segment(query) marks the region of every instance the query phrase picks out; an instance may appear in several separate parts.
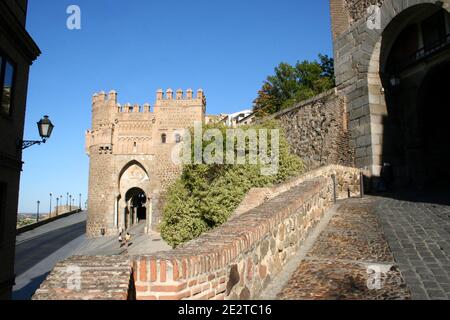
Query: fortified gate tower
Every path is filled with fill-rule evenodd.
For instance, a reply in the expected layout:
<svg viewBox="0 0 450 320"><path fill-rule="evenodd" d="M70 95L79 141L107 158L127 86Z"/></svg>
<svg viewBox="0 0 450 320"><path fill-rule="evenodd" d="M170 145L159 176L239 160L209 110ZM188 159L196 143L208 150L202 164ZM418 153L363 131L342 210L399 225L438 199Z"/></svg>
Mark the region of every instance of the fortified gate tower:
<svg viewBox="0 0 450 320"><path fill-rule="evenodd" d="M115 90L109 93L101 92L93 96L92 107L92 129L86 132L86 151L90 158L87 236L92 237L116 234L119 228L127 229L139 223L145 224L145 231L157 230L161 217L161 199L166 189L181 173L181 167L174 164L170 157L176 143L181 143L184 131L198 121L205 122L206 99L202 90L198 90L196 94L190 89L185 93L181 90L176 90L175 97L172 90L168 89L165 94L162 90L158 90L153 111L149 103L142 106L129 104L119 105Z"/></svg>

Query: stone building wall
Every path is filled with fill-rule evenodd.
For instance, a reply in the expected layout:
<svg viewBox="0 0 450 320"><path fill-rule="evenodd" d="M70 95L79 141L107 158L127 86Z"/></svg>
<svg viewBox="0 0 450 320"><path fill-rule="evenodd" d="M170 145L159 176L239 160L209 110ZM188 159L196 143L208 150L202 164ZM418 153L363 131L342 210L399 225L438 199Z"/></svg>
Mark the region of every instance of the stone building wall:
<svg viewBox="0 0 450 320"><path fill-rule="evenodd" d="M34 296L34 300L47 299L77 299L81 297L89 299L115 299L114 286L119 280L122 285L126 284L126 276L133 278L129 288L135 289L135 297L139 300L171 300L192 299L197 300L218 299L257 299L262 291L276 276L304 242L315 225L319 222L327 208L332 205L334 185L332 176L336 176L336 195L340 198L347 198L349 189L352 196L359 196L360 170L339 166L327 166L295 178L286 183L273 187L275 196L260 203L255 207L235 216L223 225L176 249L161 253L132 257L130 263L133 269L127 269L118 256L113 261L107 257L74 257L58 265L51 273ZM70 275L65 266L82 266L82 271L86 270L86 278L82 272L83 283L79 290L67 289L67 279ZM109 274L119 273L122 277L116 281L115 279L95 277L95 272L103 276L104 270L100 267L105 259ZM127 288L123 285L117 298L126 299ZM94 293L88 291L94 284L100 290Z"/></svg>
<svg viewBox="0 0 450 320"><path fill-rule="evenodd" d="M1 69L5 70L7 62L14 70L10 87L7 82L1 87L0 98L0 223L0 300L9 299L15 282L14 263L15 257L17 217L19 196L20 178L23 164L22 159L22 148L18 143L23 140L24 127L27 105L28 80L30 67L40 54L40 50L26 30L27 0L1 0L0 5L0 53ZM5 79L9 78L0 71ZM36 108L34 112L41 113ZM10 96L9 102L5 97ZM39 121L38 117L32 121Z"/></svg>
<svg viewBox="0 0 450 320"><path fill-rule="evenodd" d="M339 95L337 91L334 89L278 113L272 116L280 121L281 125L285 130L287 139L292 149L304 162L308 170L310 170L327 165L334 164L350 166L354 165L354 152L350 147L349 142L348 125L346 115L346 103L345 98Z"/></svg>

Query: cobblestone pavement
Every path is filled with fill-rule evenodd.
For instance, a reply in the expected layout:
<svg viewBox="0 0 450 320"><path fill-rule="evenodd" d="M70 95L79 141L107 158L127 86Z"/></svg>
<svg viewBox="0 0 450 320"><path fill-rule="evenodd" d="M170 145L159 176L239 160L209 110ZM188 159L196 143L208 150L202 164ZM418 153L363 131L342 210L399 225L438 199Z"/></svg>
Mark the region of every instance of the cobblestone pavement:
<svg viewBox="0 0 450 320"><path fill-rule="evenodd" d="M410 299L411 295L396 264L382 231L375 212L377 199L372 198L345 200L337 210L335 214L310 251L293 274L287 284L279 294L277 298L285 300L290 299L369 299L373 300L396 299Z"/></svg>
<svg viewBox="0 0 450 320"><path fill-rule="evenodd" d="M387 240L407 284L411 291L413 299L450 299L450 206L434 199L425 199L420 203L421 197L414 196L415 201L409 201L409 197L403 197L404 201L390 198L379 198L376 209ZM444 197L440 199L450 200L450 197Z"/></svg>

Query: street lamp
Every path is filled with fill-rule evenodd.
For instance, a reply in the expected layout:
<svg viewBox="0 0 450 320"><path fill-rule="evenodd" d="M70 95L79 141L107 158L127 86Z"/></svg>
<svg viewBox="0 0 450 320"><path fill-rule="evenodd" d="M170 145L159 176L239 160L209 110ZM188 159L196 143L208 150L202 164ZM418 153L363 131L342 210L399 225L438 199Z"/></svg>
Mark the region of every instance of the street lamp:
<svg viewBox="0 0 450 320"><path fill-rule="evenodd" d="M72 211L72 195L69 195L70 201L69 211Z"/></svg>
<svg viewBox="0 0 450 320"><path fill-rule="evenodd" d="M37 222L39 222L39 213L40 201L37 201Z"/></svg>
<svg viewBox="0 0 450 320"><path fill-rule="evenodd" d="M57 203L56 208L56 216L58 216L59 202L59 197L57 197L56 200L56 205Z"/></svg>
<svg viewBox="0 0 450 320"><path fill-rule="evenodd" d="M67 191L66 196L66 207L70 206L69 205L69 194Z"/></svg>
<svg viewBox="0 0 450 320"><path fill-rule="evenodd" d="M79 197L79 209L82 210L82 208L81 203L82 205L81 198L82 194L80 192Z"/></svg>
<svg viewBox="0 0 450 320"><path fill-rule="evenodd" d="M23 150L37 144L40 145L41 143L45 143L47 139L49 139L51 135L54 128L54 126L50 120L48 116L45 116L37 123L39 134L42 140L38 141L22 140L18 143L18 148L22 147L22 151Z"/></svg>
<svg viewBox="0 0 450 320"><path fill-rule="evenodd" d="M52 197L53 195L54 194L50 193L50 200L49 215L50 218L52 211Z"/></svg>

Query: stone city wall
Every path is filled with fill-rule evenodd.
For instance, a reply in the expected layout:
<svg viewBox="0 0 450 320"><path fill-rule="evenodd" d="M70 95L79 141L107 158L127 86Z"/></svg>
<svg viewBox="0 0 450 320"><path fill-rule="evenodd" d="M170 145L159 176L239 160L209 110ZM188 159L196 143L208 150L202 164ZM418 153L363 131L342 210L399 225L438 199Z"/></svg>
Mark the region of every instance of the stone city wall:
<svg viewBox="0 0 450 320"><path fill-rule="evenodd" d="M354 166L354 153L349 143L350 141L348 130L346 107L346 102L344 98L338 94L337 89L333 89L311 99L307 100L273 115L269 118L275 118L279 120L281 125L285 130L287 139L294 153L298 155L303 161L308 171L322 166L334 164L349 166Z"/></svg>

